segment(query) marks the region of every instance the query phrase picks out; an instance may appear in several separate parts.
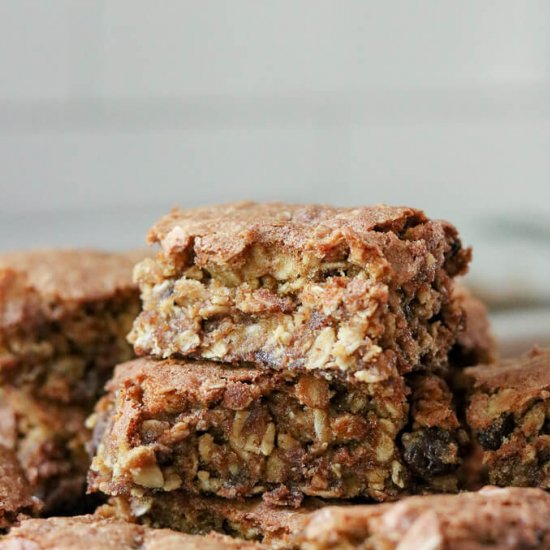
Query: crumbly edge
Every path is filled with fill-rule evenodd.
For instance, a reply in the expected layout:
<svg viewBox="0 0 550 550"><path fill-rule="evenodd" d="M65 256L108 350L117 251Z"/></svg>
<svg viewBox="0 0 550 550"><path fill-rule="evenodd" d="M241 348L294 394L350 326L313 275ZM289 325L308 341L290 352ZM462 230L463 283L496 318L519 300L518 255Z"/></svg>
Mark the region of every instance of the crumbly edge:
<svg viewBox="0 0 550 550"><path fill-rule="evenodd" d="M30 390L38 397L67 403L74 402L95 402L114 365L127 360L133 356L133 351L125 339L140 308L138 298L134 293L103 302L84 305L69 316L55 321L45 321L38 327L18 327L0 334L0 379L2 383Z"/></svg>
<svg viewBox="0 0 550 550"><path fill-rule="evenodd" d="M255 243L242 253L237 264L196 263L192 253L170 256L160 253L155 260L147 259L136 267L135 276L142 292L143 308L130 336L137 353L166 357L176 354L230 362L249 361L269 367L325 371L335 375L354 375L359 379L381 376L379 370L391 360L389 353L395 354L401 372L423 367L442 367L461 327L462 311L458 302L452 295L452 277L467 264L467 251L453 251L444 236L423 240L422 231L430 232L428 226L417 226L406 230L400 238L393 234L384 256L381 248L343 242L326 252L323 257L304 251L299 254L275 246L271 249ZM461 259L455 268L452 254L457 254ZM414 273L407 273L403 266L408 263Z"/></svg>
<svg viewBox="0 0 550 550"><path fill-rule="evenodd" d="M496 362L497 358L496 342L492 333L487 309L484 303L474 295L462 284L455 284L454 293L465 314L464 323L464 329L459 333L457 341L450 351L449 358L449 363L454 370L482 364L490 364Z"/></svg>
<svg viewBox="0 0 550 550"><path fill-rule="evenodd" d="M41 504L39 500L32 496L30 487L18 462L16 455L10 450L0 444L0 533L4 530L10 527L22 518L34 516L41 509Z"/></svg>

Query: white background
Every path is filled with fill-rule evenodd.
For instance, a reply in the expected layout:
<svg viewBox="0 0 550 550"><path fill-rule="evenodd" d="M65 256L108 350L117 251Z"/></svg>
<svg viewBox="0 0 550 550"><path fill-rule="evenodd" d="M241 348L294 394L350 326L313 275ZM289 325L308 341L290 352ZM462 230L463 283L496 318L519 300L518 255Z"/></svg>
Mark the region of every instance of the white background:
<svg viewBox="0 0 550 550"><path fill-rule="evenodd" d="M0 0L0 249L49 245L119 247L140 246L151 223L175 203L184 206L246 198L333 203L346 205L379 202L420 206L432 216L453 220L475 252L471 283L496 304L507 300L538 305L550 303L550 4L545 0L392 0L226 0Z"/></svg>

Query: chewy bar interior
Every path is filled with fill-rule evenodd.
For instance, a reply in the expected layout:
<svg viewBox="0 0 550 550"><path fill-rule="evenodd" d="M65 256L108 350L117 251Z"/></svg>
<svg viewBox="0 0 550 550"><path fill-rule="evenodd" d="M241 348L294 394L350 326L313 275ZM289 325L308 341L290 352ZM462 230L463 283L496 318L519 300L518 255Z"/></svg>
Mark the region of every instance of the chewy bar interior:
<svg viewBox="0 0 550 550"><path fill-rule="evenodd" d="M144 358L117 367L107 395L96 408L94 439L98 445L89 476L90 488L112 495L152 495L179 490L192 494L206 494L229 498L259 495L272 504L299 505L303 495L331 498L367 497L384 501L414 490L455 491L463 437L452 407L451 395L443 380L433 375L415 375L408 384L402 376L374 383L327 380L323 377L247 367L235 367L207 361L160 361Z"/></svg>
<svg viewBox="0 0 550 550"><path fill-rule="evenodd" d="M470 368L465 371L470 383L470 392L467 411L467 422L473 437L482 451L483 464L490 483L501 486L533 486L550 489L550 349L539 349L522 358L504 361L493 366L482 366Z"/></svg>
<svg viewBox="0 0 550 550"><path fill-rule="evenodd" d="M229 362L249 362L276 369L315 371L328 375L339 375L367 382L382 379L396 366L401 373L417 368L429 370L444 366L462 324L462 311L453 294L453 278L466 270L471 253L463 248L453 225L428 219L420 210L385 206L350 208L272 204L240 203L230 205L174 211L159 221L149 234L149 241L162 246L157 258L144 260L134 272L141 291L144 308L135 323L130 337L138 354L165 357L175 355Z"/></svg>
<svg viewBox="0 0 550 550"><path fill-rule="evenodd" d="M0 550L226 550L259 550L263 547L258 544L235 539L214 533L202 536L184 534L166 529L153 529L112 518L90 515L67 517L55 517L44 519L29 519L22 522L19 526L14 528L4 537L0 537Z"/></svg>
<svg viewBox="0 0 550 550"><path fill-rule="evenodd" d="M394 504L383 504L368 506L326 507L315 513L308 520L301 534L297 537L299 547L303 550L348 550L354 548L373 550L519 550L550 549L550 495L539 489L501 488L487 487L478 492L463 493L456 495L413 496Z"/></svg>
<svg viewBox="0 0 550 550"><path fill-rule="evenodd" d="M15 455L12 451L0 444L0 533L13 525L17 521L23 517L35 515L40 509L40 501L32 495L31 489Z"/></svg>
<svg viewBox="0 0 550 550"><path fill-rule="evenodd" d="M113 497L109 504L109 513L114 516L156 528L167 528L186 533L201 534L216 532L247 540L257 541L271 548L289 549L295 546L296 535L301 532L312 513L322 507L325 502L318 499L306 499L297 509L289 507L273 507L258 497L249 499L231 500L213 497L192 496L182 491L175 491L168 493L157 494L153 497L147 496Z"/></svg>
<svg viewBox="0 0 550 550"><path fill-rule="evenodd" d="M6 387L0 389L0 445L12 451L18 458L21 468L29 483L32 494L44 501L44 511L48 513L73 511L85 505L85 492L86 474L90 463L90 459L85 447L90 435L89 431L84 426L88 411L76 406L60 405L44 400L39 400L30 394L19 389Z"/></svg>
<svg viewBox="0 0 550 550"><path fill-rule="evenodd" d="M132 270L136 261L143 258L144 254L120 254L86 250L35 250L0 255L0 383L26 388L40 397L63 402L94 402L116 363L130 359L133 354L126 340L126 336L139 309L138 291L132 282Z"/></svg>

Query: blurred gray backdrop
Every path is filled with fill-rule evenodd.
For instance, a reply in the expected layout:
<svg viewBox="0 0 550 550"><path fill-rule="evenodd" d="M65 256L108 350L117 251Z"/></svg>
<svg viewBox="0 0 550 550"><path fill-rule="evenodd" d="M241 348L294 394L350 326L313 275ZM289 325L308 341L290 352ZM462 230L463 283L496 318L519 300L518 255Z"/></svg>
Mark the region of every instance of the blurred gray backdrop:
<svg viewBox="0 0 550 550"><path fill-rule="evenodd" d="M50 245L84 245L115 248L140 246L151 223L175 203L184 206L246 198L350 204L382 202L420 206L432 216L451 219L476 251L470 282L494 305L550 305L550 3L546 0L389 0L193 0L0 0L0 249Z"/></svg>

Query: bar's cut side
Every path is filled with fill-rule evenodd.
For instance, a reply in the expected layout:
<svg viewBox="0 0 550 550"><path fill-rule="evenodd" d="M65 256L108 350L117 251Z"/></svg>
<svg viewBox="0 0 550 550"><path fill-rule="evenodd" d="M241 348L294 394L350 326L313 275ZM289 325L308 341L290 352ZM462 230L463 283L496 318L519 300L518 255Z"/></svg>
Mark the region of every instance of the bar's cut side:
<svg viewBox="0 0 550 550"><path fill-rule="evenodd" d="M61 406L46 401L42 401L21 390L7 387L0 389L0 444L14 452L29 483L33 494L44 501L44 508L47 513L57 513L78 510L85 506L85 492L86 474L90 463L90 459L85 447L90 435L89 431L84 427L87 411L78 407L65 405Z"/></svg>
<svg viewBox="0 0 550 550"><path fill-rule="evenodd" d="M483 302L471 293L469 289L462 284L456 284L454 289L455 295L465 314L463 330L458 335L457 341L450 352L450 362L454 369L458 368L493 363L497 359L496 344L491 329L487 308Z"/></svg>
<svg viewBox="0 0 550 550"><path fill-rule="evenodd" d="M483 463L490 483L501 486L532 486L550 489L550 349L534 351L522 359L508 360L495 365L470 368L465 371L471 385L467 414L467 421L472 434L482 451Z"/></svg>
<svg viewBox="0 0 550 550"><path fill-rule="evenodd" d="M12 529L8 535L0 539L0 548L8 550L30 549L37 550L189 550L261 550L262 546L258 544L235 539L214 533L202 536L188 535L164 529L152 529L139 525L115 519L91 515L70 517L54 517L46 519L30 519L22 522L20 526Z"/></svg>
<svg viewBox="0 0 550 550"><path fill-rule="evenodd" d="M15 455L12 451L0 444L0 533L10 527L15 523L23 518L35 515L41 509L41 504L39 500L32 495L31 489Z"/></svg>
<svg viewBox="0 0 550 550"><path fill-rule="evenodd" d="M144 261L134 270L143 299L143 311L136 321L130 337L138 354L165 357L180 355L229 362L247 361L271 368L318 371L370 381L382 380L396 364L401 373L417 368L442 368L462 324L462 311L452 292L454 276L465 272L471 251L462 247L455 229L448 223L428 220L420 210L382 206L353 209L279 204L243 203L193 210L175 210L159 222L149 233L150 243L160 243L162 249L157 258Z"/></svg>
<svg viewBox="0 0 550 550"><path fill-rule="evenodd" d="M140 495L183 490L193 494L208 494L231 498L263 494L264 499L273 503L298 505L304 495L332 498L370 497L379 501L393 498L402 493L418 489L456 490L456 471L460 464L460 430L453 412L441 413L452 406L448 390L441 379L420 376L412 385L413 419L409 412L409 389L402 376L375 383L331 381L310 374L294 375L249 367L236 368L211 362L206 362L140 359L117 367L114 380L109 383L109 393L96 408L94 439L99 442L89 477L90 486L109 495L132 494ZM432 411L426 404L435 396L442 398Z"/></svg>
<svg viewBox="0 0 550 550"><path fill-rule="evenodd" d="M40 397L65 402L93 402L116 364L131 358L133 353L125 338L139 310L138 288L132 283L132 269L136 261L143 258L144 254L118 254L87 250L35 250L0 255L0 383L28 388Z"/></svg>
<svg viewBox="0 0 550 550"><path fill-rule="evenodd" d="M530 550L550 548L550 495L539 489L500 488L488 487L478 492L463 493L456 495L413 496L394 504L383 504L372 506L326 507L311 516L297 541L301 550L348 550L354 548L393 550L407 549L500 550Z"/></svg>

